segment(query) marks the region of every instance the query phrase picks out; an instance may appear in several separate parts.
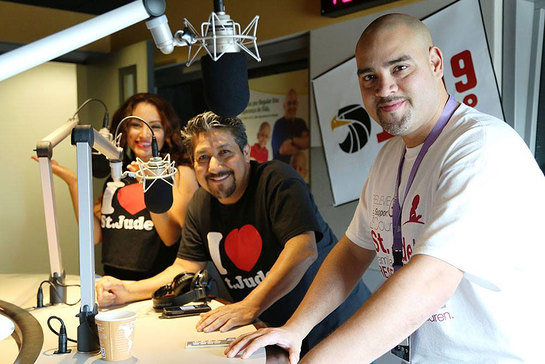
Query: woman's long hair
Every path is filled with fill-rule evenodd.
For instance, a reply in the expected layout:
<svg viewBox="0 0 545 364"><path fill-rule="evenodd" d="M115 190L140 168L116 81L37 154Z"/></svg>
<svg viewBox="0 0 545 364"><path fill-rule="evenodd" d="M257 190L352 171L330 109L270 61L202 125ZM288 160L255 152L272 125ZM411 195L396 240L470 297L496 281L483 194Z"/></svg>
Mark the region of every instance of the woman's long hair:
<svg viewBox="0 0 545 364"><path fill-rule="evenodd" d="M165 99L160 96L149 93L138 93L127 99L124 103L113 115L110 131L114 133L120 121L125 117L131 115L138 104L143 103L148 103L155 106L160 116L162 126L165 132L165 141L160 153L163 156L170 152L171 159L178 165L182 164L186 165L190 165L189 157L185 149L180 132L180 120L173 108ZM119 132L123 134L120 140L120 146L126 149L126 139L129 123L129 119L122 124ZM131 163L135 159L132 151L126 150L124 158L124 165Z"/></svg>

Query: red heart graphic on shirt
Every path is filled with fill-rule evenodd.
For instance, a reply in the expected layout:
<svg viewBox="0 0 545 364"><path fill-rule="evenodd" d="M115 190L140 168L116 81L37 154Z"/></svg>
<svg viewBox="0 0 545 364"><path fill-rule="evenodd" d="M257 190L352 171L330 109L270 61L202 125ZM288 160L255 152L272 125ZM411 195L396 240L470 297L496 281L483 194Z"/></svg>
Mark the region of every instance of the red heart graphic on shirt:
<svg viewBox="0 0 545 364"><path fill-rule="evenodd" d="M253 225L245 225L238 229L233 229L227 236L225 240L225 250L227 255L235 265L238 268L247 272L251 271L255 265L260 255L262 248L262 240L260 234Z"/></svg>
<svg viewBox="0 0 545 364"><path fill-rule="evenodd" d="M139 183L134 183L127 186L120 188L117 194L117 197L120 205L128 212L132 215L134 215L145 209L146 207L144 199L144 194L142 185Z"/></svg>

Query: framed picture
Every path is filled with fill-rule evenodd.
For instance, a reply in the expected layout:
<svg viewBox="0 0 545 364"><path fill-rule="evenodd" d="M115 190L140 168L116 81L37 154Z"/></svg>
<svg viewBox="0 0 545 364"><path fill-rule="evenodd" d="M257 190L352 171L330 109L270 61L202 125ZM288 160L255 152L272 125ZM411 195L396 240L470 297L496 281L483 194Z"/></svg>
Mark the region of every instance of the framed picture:
<svg viewBox="0 0 545 364"><path fill-rule="evenodd" d="M274 159L282 161L292 166L308 184L310 177L309 149L310 144L309 109L309 82L308 69L281 73L249 79L250 95L250 101L244 112L239 116L246 126L248 141L251 147L251 158L259 162L263 162Z"/></svg>
<svg viewBox="0 0 545 364"><path fill-rule="evenodd" d="M119 83L120 101L120 105L124 103L127 99L136 93L137 78L136 69L136 65L133 65L125 67L119 69Z"/></svg>

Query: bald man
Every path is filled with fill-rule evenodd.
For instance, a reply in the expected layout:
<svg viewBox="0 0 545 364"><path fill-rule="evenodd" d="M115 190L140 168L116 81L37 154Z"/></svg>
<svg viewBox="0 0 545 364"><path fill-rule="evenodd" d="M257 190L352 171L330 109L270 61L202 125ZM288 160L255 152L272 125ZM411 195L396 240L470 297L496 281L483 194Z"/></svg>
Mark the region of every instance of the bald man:
<svg viewBox="0 0 545 364"><path fill-rule="evenodd" d="M310 329L343 301L375 257L385 282L349 320L302 358L304 363L368 363L390 350L408 363L488 363L543 362L541 351L544 321L538 305L545 275L533 255L541 252L545 239L540 227L545 219L545 180L532 155L520 137L506 123L457 102L448 95L443 83L443 54L433 43L428 29L418 19L402 14L389 14L374 21L363 33L356 47L357 72L364 105L368 113L388 132L395 135L380 151L364 185L354 217L344 236L327 257L301 304L283 327L266 329L238 338L226 351L227 357L240 354L245 358L261 346L277 344L289 351L291 363L298 362L300 342Z"/></svg>
<svg viewBox="0 0 545 364"><path fill-rule="evenodd" d="M295 89L290 89L287 94L283 105L284 111L284 116L276 121L274 124L271 142L273 153L273 159L279 160L289 164L291 156L302 150L308 149L310 145L310 137L308 128L306 122L302 119L296 117L298 105L298 98Z"/></svg>

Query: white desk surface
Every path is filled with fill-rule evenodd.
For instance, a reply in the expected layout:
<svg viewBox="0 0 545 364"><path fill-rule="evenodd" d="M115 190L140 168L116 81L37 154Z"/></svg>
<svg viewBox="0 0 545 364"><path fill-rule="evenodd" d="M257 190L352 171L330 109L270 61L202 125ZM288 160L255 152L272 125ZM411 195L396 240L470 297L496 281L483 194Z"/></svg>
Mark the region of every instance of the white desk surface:
<svg viewBox="0 0 545 364"><path fill-rule="evenodd" d="M137 312L134 343L133 357L122 363L177 363L206 364L243 363L237 358L227 359L223 354L224 348L185 349L186 341L218 339L233 337L256 330L252 324L223 333L200 333L195 330L195 326L198 321L198 316L170 319L159 319L160 314L153 310L151 300L146 300L129 304L115 309L128 309ZM68 342L68 348L73 350L70 354L55 355L51 354L57 349L58 337L47 327L47 320L52 315L60 317L65 322L68 337L75 340L79 320L76 316L80 310L80 305L69 306L64 304L37 309L32 309L36 304L36 293L40 282L48 278L48 274L0 274L0 300L6 301L25 309L35 317L41 324L44 336L43 350L35 363L109 363L102 360L99 354L78 353L76 343ZM14 339L10 337L0 342L0 363L12 363L18 355L18 348ZM244 364L262 364L266 362L265 350L261 349L248 359L244 360ZM79 287L68 287L67 299L69 303L76 302L80 296ZM49 285L44 283L44 303L49 303ZM78 283L78 278L70 275L67 279L67 284ZM57 331L60 323L56 320L51 320L52 325ZM210 304L213 309L222 304L214 300Z"/></svg>

